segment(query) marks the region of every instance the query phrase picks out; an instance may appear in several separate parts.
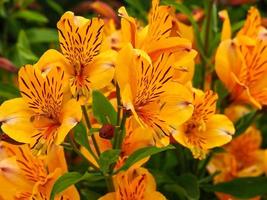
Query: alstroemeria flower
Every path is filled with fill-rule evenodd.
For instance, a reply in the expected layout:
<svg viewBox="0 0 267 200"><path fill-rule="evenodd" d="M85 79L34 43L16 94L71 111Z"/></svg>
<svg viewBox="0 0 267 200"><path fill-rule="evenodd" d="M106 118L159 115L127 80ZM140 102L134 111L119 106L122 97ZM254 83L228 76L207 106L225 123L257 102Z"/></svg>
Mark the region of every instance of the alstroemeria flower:
<svg viewBox="0 0 267 200"><path fill-rule="evenodd" d="M69 81L71 92L78 101L80 97L84 97L87 101L90 94L90 89L99 89L104 87L110 83L113 77L114 71L114 64L116 56L115 52L111 50L101 52L101 47L103 39L103 30L104 24L103 20L98 18L86 19L80 16L76 16L71 12L65 12L57 24L59 34L60 48L70 64L64 67L69 77Z"/></svg>
<svg viewBox="0 0 267 200"><path fill-rule="evenodd" d="M115 75L120 88L123 106L132 113L131 119L136 121L143 127L152 129L154 133L154 140L157 145L167 145L169 142L169 135L175 132L175 128L190 118L193 109L192 102L192 93L184 86L173 80L173 76L175 69L175 54L169 53L162 54L156 61L152 63L148 55L142 50L133 49L129 43L119 52Z"/></svg>
<svg viewBox="0 0 267 200"><path fill-rule="evenodd" d="M267 53L267 42L265 34L266 30L261 27L261 18L257 8L251 8L248 13L247 19L242 29L238 33L235 39L227 39L226 35L230 36L229 32L230 28L229 25L224 25L224 30L223 32L225 36L218 48L215 59L215 66L216 72L231 94L231 100L240 103L247 103L251 104L260 110L263 105L267 105L267 84L266 80L267 70L267 61L266 57ZM225 23L230 24L228 19L226 17ZM227 17L224 12L223 15Z"/></svg>
<svg viewBox="0 0 267 200"><path fill-rule="evenodd" d="M53 144L61 144L68 133L80 120L82 116L81 109L78 103L73 99L64 99L64 71L59 67L51 62L49 70L44 73L40 70L41 66L37 63L35 66L28 65L21 68L19 72L19 87L22 97L6 101L0 106L0 120L2 123L2 130L10 137L19 142L31 144L31 147L36 154L45 154Z"/></svg>
<svg viewBox="0 0 267 200"><path fill-rule="evenodd" d="M188 52L194 51L192 49L192 45L190 41L186 39L181 37L176 28L173 27L174 25L175 18L173 10L170 6L159 6L159 0L152 0L152 6L151 11L149 15L149 21L147 26L140 30L138 30L137 23L134 18L129 16L125 8L121 7L119 10L119 15L122 17L121 20L122 41L126 43L131 43L134 48L141 49L145 51L151 58L154 62L158 57L160 55L165 52L183 51ZM190 54L192 59L191 60L195 57L194 53Z"/></svg>
<svg viewBox="0 0 267 200"><path fill-rule="evenodd" d="M14 200L32 199L45 200L49 199L52 187L55 182L63 173L67 172L67 168L63 148L58 146L54 146L49 155L41 158L33 155L29 146L25 144L20 146L16 145L12 145L4 142L0 142L1 154L6 155L0 159L0 186L0 195L5 194L4 199L7 200ZM59 195L56 196L56 200L62 199L71 200L80 200L79 195L77 191L74 186L72 186Z"/></svg>
<svg viewBox="0 0 267 200"><path fill-rule="evenodd" d="M209 149L216 147L221 146L231 141L233 135L235 131L233 123L224 115L220 114L215 114L216 108L217 94L215 94L210 90L204 93L200 90L196 90L194 94L194 98L193 102L194 108L193 114L191 118L181 126L179 128L173 136L175 140L184 146L189 148L192 152L195 158L203 159Z"/></svg>
<svg viewBox="0 0 267 200"><path fill-rule="evenodd" d="M215 173L216 171L220 171L220 173L214 177L214 182L217 183L228 181L238 177L255 177L260 175L264 173L266 168L265 164L266 160L266 151L260 148L262 140L261 132L253 126L251 126L243 133L239 136L232 140L229 144L224 147L225 152L215 154L208 165L208 169L210 173ZM218 196L220 200L229 199L229 195L219 193ZM232 200L236 198L231 197Z"/></svg>
<svg viewBox="0 0 267 200"><path fill-rule="evenodd" d="M156 185L155 181L153 177L146 169L142 168L131 168L125 172L121 172L114 177L115 192L109 193L100 198L99 200L124 200L122 199L129 200L151 200L149 199L158 200L166 200L166 198L160 193L156 191Z"/></svg>

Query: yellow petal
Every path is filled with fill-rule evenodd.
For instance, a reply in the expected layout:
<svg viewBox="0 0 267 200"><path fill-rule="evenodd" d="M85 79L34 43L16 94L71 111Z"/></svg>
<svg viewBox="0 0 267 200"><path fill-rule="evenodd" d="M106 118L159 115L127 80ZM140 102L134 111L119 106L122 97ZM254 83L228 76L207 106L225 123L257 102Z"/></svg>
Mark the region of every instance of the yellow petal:
<svg viewBox="0 0 267 200"><path fill-rule="evenodd" d="M235 74L231 73L230 75L232 78L237 84L236 88L237 87L239 87L239 91L241 92L233 94L234 95L236 99L235 100L242 102L250 103L257 108L260 109L262 108L261 104L252 96L250 90L247 85L246 85L242 83L238 79Z"/></svg>
<svg viewBox="0 0 267 200"><path fill-rule="evenodd" d="M153 132L150 128L146 128L138 127L133 129L133 130L129 127L127 125L126 134L122 146L122 151L123 151L125 155L129 156L131 154L135 151L139 149L144 147L151 146L153 143ZM130 117L128 121L132 119Z"/></svg>
<svg viewBox="0 0 267 200"><path fill-rule="evenodd" d="M167 200L165 196L159 192L153 192L149 194L148 197L147 197L143 200L151 200L149 199L158 200Z"/></svg>
<svg viewBox="0 0 267 200"><path fill-rule="evenodd" d="M168 37L170 38L162 39L161 39L157 41L151 41L149 45L149 46L144 49L150 56L152 60L156 60L160 54L164 53L165 52L174 52L178 50L185 49L191 49L192 47L192 45L190 41L186 39L178 37Z"/></svg>
<svg viewBox="0 0 267 200"><path fill-rule="evenodd" d="M131 71L130 68L131 64L132 66L133 53L133 49L131 45L132 44L127 44L120 50L117 59L117 61L115 69L115 76L116 80L118 83L121 90L122 92L126 86L131 79L130 78ZM135 77L133 76L132 76L133 78Z"/></svg>
<svg viewBox="0 0 267 200"><path fill-rule="evenodd" d="M122 7L118 10L119 16L123 17L121 19L121 25L122 37L122 41L127 43L129 42L134 46L132 47L136 47L137 38L136 37L137 28L136 24L135 19L129 16L125 8L126 7Z"/></svg>
<svg viewBox="0 0 267 200"><path fill-rule="evenodd" d="M108 85L112 81L114 74L115 69L114 67L116 59L117 54L114 50L110 50L101 53L94 59L90 65L92 67L88 67L86 71L84 73L89 77L88 80L90 81L90 85L92 89L99 89L103 88Z"/></svg>
<svg viewBox="0 0 267 200"><path fill-rule="evenodd" d="M193 43L194 41L194 32L192 26L189 26L179 21L176 21L178 28L178 30L177 30L179 34L180 34L182 38L186 38L187 39Z"/></svg>
<svg viewBox="0 0 267 200"><path fill-rule="evenodd" d="M49 49L41 56L39 60L34 66L36 66L41 72L45 74L49 72L53 67L59 67L63 69L64 70L66 70L70 68L69 64L67 60L61 53L56 50L52 49Z"/></svg>
<svg viewBox="0 0 267 200"><path fill-rule="evenodd" d="M230 21L227 10L222 10L224 11L220 11L219 14L220 18L222 18L223 22L223 24L221 36L221 41L228 39L231 39L231 26Z"/></svg>
<svg viewBox="0 0 267 200"><path fill-rule="evenodd" d="M56 180L63 174L61 169L59 168L56 169L56 170L52 172L47 176L45 181L39 181L34 184L32 192L32 198L41 199L45 199L43 198L49 199L52 188ZM74 186L71 186L59 194L58 195L57 194L55 199L69 199L78 200L80 199L79 194L78 192Z"/></svg>
<svg viewBox="0 0 267 200"><path fill-rule="evenodd" d="M205 145L203 145L203 147L208 149L216 147L221 146L227 143L232 140L232 135L234 134L235 130L233 123L224 115L219 114L215 114L207 121L206 126L206 131L203 133L202 134L206 141Z"/></svg>
<svg viewBox="0 0 267 200"><path fill-rule="evenodd" d="M175 82L170 82L164 86L165 93L164 94L161 98L162 102L165 102L160 111L160 118L175 128L177 127L189 119L192 115L193 111L193 107L192 103L193 99L192 92L184 86Z"/></svg>
<svg viewBox="0 0 267 200"><path fill-rule="evenodd" d="M261 17L259 12L256 7L251 7L248 12L247 18L244 25L240 31L238 32L237 37L244 35L252 38L255 37L257 37L261 26Z"/></svg>
<svg viewBox="0 0 267 200"><path fill-rule="evenodd" d="M227 40L223 40L225 41L221 42L217 50L215 58L215 69L217 74L220 79L231 92L234 87L235 87L235 79L234 81L230 73L233 73L239 77L244 77L247 72L247 68L245 64L244 59L241 54L240 50L238 50L239 46L240 45L235 42L237 41Z"/></svg>
<svg viewBox="0 0 267 200"><path fill-rule="evenodd" d="M10 100L6 101L1 105L0 110L0 120L2 123L2 130L10 137L15 140L19 142L26 143L30 143L32 140L31 136L33 132L34 133L35 129L32 123L31 122L31 117L33 116L33 112L29 109L27 105L22 98L17 98Z"/></svg>
<svg viewBox="0 0 267 200"><path fill-rule="evenodd" d="M56 144L61 144L63 141L65 137L72 128L80 121L82 116L82 112L80 106L77 101L76 101L73 99L71 99L63 106L61 114L61 125L58 129L56 141Z"/></svg>
<svg viewBox="0 0 267 200"><path fill-rule="evenodd" d="M46 159L46 163L48 163L48 170L51 172L55 170L57 169L55 168L61 168L63 173L68 172L67 164L65 158L64 152L64 148L61 146L55 145L54 144L50 150L49 154L48 154Z"/></svg>

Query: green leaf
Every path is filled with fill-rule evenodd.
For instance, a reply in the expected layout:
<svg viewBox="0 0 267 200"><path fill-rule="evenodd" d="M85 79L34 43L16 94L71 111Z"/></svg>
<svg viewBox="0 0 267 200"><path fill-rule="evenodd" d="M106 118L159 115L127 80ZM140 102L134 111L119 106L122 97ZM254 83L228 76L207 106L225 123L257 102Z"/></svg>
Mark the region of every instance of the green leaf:
<svg viewBox="0 0 267 200"><path fill-rule="evenodd" d="M202 86L201 85L203 82L204 76L203 78L204 68L202 65L198 64L196 64L195 67L195 72L193 78L193 86L198 88Z"/></svg>
<svg viewBox="0 0 267 200"><path fill-rule="evenodd" d="M0 96L6 98L6 99L10 99L15 98L20 96L20 94L17 88L10 84L8 84L0 83Z"/></svg>
<svg viewBox="0 0 267 200"><path fill-rule="evenodd" d="M184 174L176 178L176 183L174 183L166 184L164 188L165 188L165 190L176 194L179 200L180 199L197 200L200 198L200 194L199 185L197 179L194 175L190 174Z"/></svg>
<svg viewBox="0 0 267 200"><path fill-rule="evenodd" d="M175 147L171 145L161 148L159 148L154 146L148 147L146 147L139 149L129 156L129 157L125 162L125 163L117 172L122 170L126 170L134 164L139 161L145 158L158 153L171 149L175 149Z"/></svg>
<svg viewBox="0 0 267 200"><path fill-rule="evenodd" d="M215 80L214 87L215 91L218 95L219 98L217 102L217 106L218 108L222 108L223 110L224 105L227 101L226 100L228 93L228 91L222 82L223 81L217 80Z"/></svg>
<svg viewBox="0 0 267 200"><path fill-rule="evenodd" d="M109 173L111 165L115 163L116 163L117 159L118 161L119 155L121 151L120 149L110 149L112 150L108 150L100 154L99 160L100 170L105 174Z"/></svg>
<svg viewBox="0 0 267 200"><path fill-rule="evenodd" d="M41 14L38 12L30 10L23 10L16 12L13 16L13 17L25 20L31 22L43 23L47 23L48 21L48 19L42 14Z"/></svg>
<svg viewBox="0 0 267 200"><path fill-rule="evenodd" d="M221 192L232 195L233 196L237 198L248 199L248 198L252 198L256 196L260 196L267 193L267 177L246 177L242 178L238 178L228 182L221 183L214 185L210 185L202 186L203 189L209 192Z"/></svg>
<svg viewBox="0 0 267 200"><path fill-rule="evenodd" d="M75 126L74 131L74 138L76 142L80 145L85 147L90 153L91 150L89 144L87 132L85 126L84 127L83 123L79 123L79 124Z"/></svg>
<svg viewBox="0 0 267 200"><path fill-rule="evenodd" d="M45 43L58 42L58 34L56 30L51 28L32 28L25 31L28 38L30 38L29 42L32 43Z"/></svg>
<svg viewBox="0 0 267 200"><path fill-rule="evenodd" d="M245 22L245 20L240 20L242 21L239 21L233 24L232 27L232 34L236 32L237 31L242 28Z"/></svg>
<svg viewBox="0 0 267 200"><path fill-rule="evenodd" d="M174 193L177 198L176 199L182 200L186 200L186 192L180 185L176 184L168 184L164 185L164 190L168 192Z"/></svg>
<svg viewBox="0 0 267 200"><path fill-rule="evenodd" d="M149 6L145 4L150 1L143 2L145 1L139 0L123 0L129 5L127 9L127 10L130 14L135 16L139 18L145 22L146 24L147 20L147 7ZM131 12L132 11L134 12Z"/></svg>
<svg viewBox="0 0 267 200"><path fill-rule="evenodd" d="M92 95L93 99L93 106L92 104L93 109L93 113L94 115L100 123L105 124L109 124L116 125L117 116L116 112L114 108L107 98L100 92L96 90L94 90Z"/></svg>
<svg viewBox="0 0 267 200"><path fill-rule="evenodd" d="M254 120L256 116L257 112L256 110L254 111L253 111L245 115L238 120L235 124L236 131L234 135L235 136L237 136L245 132L246 130L251 124Z"/></svg>
<svg viewBox="0 0 267 200"><path fill-rule="evenodd" d="M62 8L60 4L59 4L53 0L47 0L46 3L55 11L60 15L62 15L64 13L64 9Z"/></svg>
<svg viewBox="0 0 267 200"><path fill-rule="evenodd" d="M72 185L73 185L83 180L88 179L92 176L89 173L81 174L77 172L69 172L67 173L66 173L57 179L52 188L50 196L50 200L54 200L54 199L56 195L57 194L64 191L66 189Z"/></svg>
<svg viewBox="0 0 267 200"><path fill-rule="evenodd" d="M180 176L179 176L177 180L177 183L182 187L183 187L186 193L186 197L191 200L195 200L199 199L200 195L200 192L197 177L191 174L184 174Z"/></svg>
<svg viewBox="0 0 267 200"><path fill-rule="evenodd" d="M16 64L14 65L21 66L29 63L33 63L37 61L38 59L38 58L31 50L29 42L26 34L25 31L21 30L19 33L18 39L16 45L14 50L13 48L12 61Z"/></svg>
<svg viewBox="0 0 267 200"><path fill-rule="evenodd" d="M86 188L82 188L81 190L80 188L81 199L88 200L98 200L102 195L103 197L103 195L96 192L88 189Z"/></svg>

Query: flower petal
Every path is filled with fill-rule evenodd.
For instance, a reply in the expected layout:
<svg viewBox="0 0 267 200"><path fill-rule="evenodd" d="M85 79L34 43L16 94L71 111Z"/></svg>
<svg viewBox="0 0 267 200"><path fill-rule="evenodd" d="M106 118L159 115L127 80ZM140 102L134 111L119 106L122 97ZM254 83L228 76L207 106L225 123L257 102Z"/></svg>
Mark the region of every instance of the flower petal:
<svg viewBox="0 0 267 200"><path fill-rule="evenodd" d="M68 133L81 119L82 115L82 112L79 103L73 99L72 99L65 103L62 109L61 116L61 125L58 129L57 131L56 144L61 144Z"/></svg>
<svg viewBox="0 0 267 200"><path fill-rule="evenodd" d="M2 130L10 137L18 142L29 143L32 141L31 134L34 133L35 129L32 123L31 122L31 117L32 117L34 113L29 109L27 105L22 98L17 98L10 100L6 101L1 105L0 110L0 120L2 123Z"/></svg>

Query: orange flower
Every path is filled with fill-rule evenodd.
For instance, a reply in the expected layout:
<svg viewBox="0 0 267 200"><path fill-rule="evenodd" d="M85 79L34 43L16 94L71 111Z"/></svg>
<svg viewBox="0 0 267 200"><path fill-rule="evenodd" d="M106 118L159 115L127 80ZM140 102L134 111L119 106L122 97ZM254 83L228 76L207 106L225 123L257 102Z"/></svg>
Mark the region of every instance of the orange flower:
<svg viewBox="0 0 267 200"><path fill-rule="evenodd" d="M221 146L231 141L233 135L235 131L233 123L224 115L219 114L215 114L216 108L217 94L214 94L211 90L204 93L202 91L196 90L194 94L194 102L193 100L194 109L192 117L179 128L178 128L176 133L173 136L175 140L184 146L189 148L192 152L195 158L203 159L209 149L216 147Z"/></svg>
<svg viewBox="0 0 267 200"><path fill-rule="evenodd" d="M71 12L65 12L57 24L59 34L60 48L70 64L64 67L69 77L69 81L71 92L78 101L81 96L86 102L90 95L90 89L99 89L104 87L110 83L113 77L114 71L114 64L116 56L115 52L111 50L101 52L101 47L103 40L103 33L104 21L98 18L86 19L80 16L76 16ZM85 103L83 100L81 103Z"/></svg>
<svg viewBox="0 0 267 200"><path fill-rule="evenodd" d="M266 155L266 150L260 149L262 139L261 134L254 126L250 126L244 133L232 140L229 144L224 147L225 152L215 154L208 166L209 173L213 173L220 170L220 174L214 177L214 182L217 183L231 180L237 177L241 177L258 176L264 173L266 168L265 169ZM223 194L219 194L220 199L235 199L227 195ZM259 199L258 197L252 199Z"/></svg>
<svg viewBox="0 0 267 200"><path fill-rule="evenodd" d="M149 15L149 22L147 26L142 29L143 30L138 31L138 27L135 19L129 16L127 12L123 6L119 10L119 15L122 17L121 21L122 41L126 43L130 42L134 48L141 49L145 51L151 58L152 61L156 60L161 53L172 51L170 52L179 51L193 51L191 47L192 46L190 41L179 36L178 37L179 33L177 33L173 26L174 19L174 15L173 9L169 6L159 6L159 0L152 0L152 6L151 11ZM194 58L195 54L192 54L192 59Z"/></svg>
<svg viewBox="0 0 267 200"><path fill-rule="evenodd" d="M109 193L100 198L99 200L124 200L122 199L129 200L151 200L149 199L158 200L166 200L166 198L160 193L156 191L156 185L155 181L153 177L146 169L142 168L131 168L125 172L121 172L114 177L115 191L116 192Z"/></svg>
<svg viewBox="0 0 267 200"><path fill-rule="evenodd" d="M82 113L79 104L73 99L67 98L64 94L65 83L64 80L64 72L61 68L63 63L51 62L48 70L43 71L47 63L43 60L50 60L50 51L45 54L35 66L28 65L21 68L19 72L19 87L21 92L22 98L18 98L6 101L0 106L0 120L2 123L2 130L11 138L19 142L30 144L34 152L38 155L47 153L53 144L61 144L68 133L77 123L81 118Z"/></svg>
<svg viewBox="0 0 267 200"><path fill-rule="evenodd" d="M222 41L217 51L215 61L215 68L219 77L231 93L232 101L251 104L260 110L263 105L267 105L267 83L265 77L267 73L267 62L266 58L267 52L267 41L265 38L264 33L267 31L261 27L261 20L259 12L256 8L250 8L247 19L242 29L241 29L234 40L227 39L227 34L229 38L228 28L230 29L229 25L225 25L223 30L224 36ZM224 23L228 23L227 19Z"/></svg>
<svg viewBox="0 0 267 200"><path fill-rule="evenodd" d="M133 49L130 45L126 45L119 53L118 62L117 62L115 75L119 85L121 93L122 101L124 108L131 111L132 115L130 118L138 122L141 127L152 129L154 133L153 135L156 145L165 145L169 144L169 136L175 132L175 128L177 127L190 118L193 108L191 104L192 100L192 94L190 90L172 79L175 71L175 54L167 53L161 55L156 61L152 63L148 55L142 50Z"/></svg>
<svg viewBox="0 0 267 200"><path fill-rule="evenodd" d="M54 183L63 173L67 172L67 168L63 150L63 148L55 146L53 148L48 156L42 158L33 156L30 149L28 145L17 146L8 144L4 142L0 142L0 149L1 147L0 156L0 194L5 194L5 200L14 200L33 199L44 200L49 199L52 187ZM79 200L79 195L77 191L74 186L73 186L56 196L56 200L63 199L68 199Z"/></svg>

